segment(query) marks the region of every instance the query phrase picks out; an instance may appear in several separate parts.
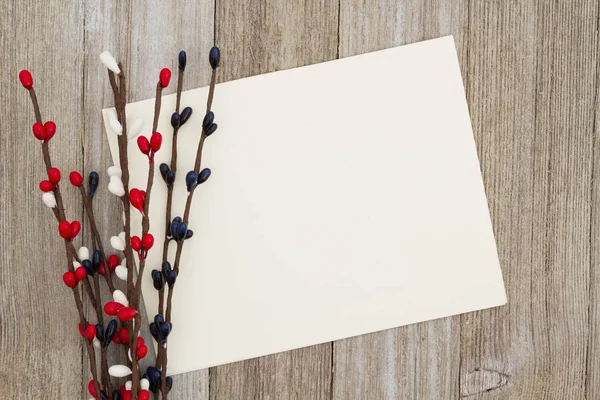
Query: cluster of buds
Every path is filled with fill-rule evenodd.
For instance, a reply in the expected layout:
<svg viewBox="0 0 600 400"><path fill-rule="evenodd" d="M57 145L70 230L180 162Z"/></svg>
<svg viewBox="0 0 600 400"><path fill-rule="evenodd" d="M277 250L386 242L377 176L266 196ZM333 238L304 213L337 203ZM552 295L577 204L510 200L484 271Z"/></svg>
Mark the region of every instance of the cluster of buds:
<svg viewBox="0 0 600 400"><path fill-rule="evenodd" d="M109 71L110 84L115 98L115 107L107 116L108 126L118 137L120 154L125 156L118 165L108 167L108 191L122 200L124 209L124 231L110 238L110 245L117 252L122 252L122 258L118 254L106 255L94 217L93 200L98 190L100 175L93 170L88 174L87 191L84 185L84 176L76 170L68 174L71 185L80 192L91 227L92 244L90 248L83 246L76 250L73 243L81 230L81 222L67 220L60 189L61 171L52 165L48 144L58 131L55 122L42 120L31 73L25 69L19 73L19 81L29 91L35 111L36 120L32 127L33 136L41 142L48 177L39 183L43 203L52 209L58 223L58 232L66 246L67 270L62 276L63 282L72 291L80 317L78 329L86 344L93 378L88 382L88 390L95 399L127 400L131 399L148 400L151 392L166 398L173 385L173 380L166 372L166 342L174 326L170 320L171 292L168 299L166 315L160 310L149 325L151 336L160 345L156 366L148 366L142 376L139 363L149 352L143 337L139 336L141 318L139 314L140 280L145 278L143 272L148 253L154 247L154 237L149 231L148 202L150 198L155 155L162 147L163 135L156 131L160 109L160 98L163 89L168 87L172 73L168 68L161 69L158 77L154 124L149 137L142 135L143 123L141 119L128 120L125 110L126 98L123 68L109 52L102 52L99 59ZM166 290L173 290L178 274L178 264L183 242L194 235L181 217L174 217L165 235L165 250L173 240L178 246L174 269L168 260L163 260L160 269L153 269L150 275L155 288L162 296ZM130 188L127 176L127 142L135 138L141 153L149 158L149 176L147 189ZM214 46L210 51L209 58L212 74L207 111L202 122L202 141L217 130L211 106L214 89L216 72L220 59L220 50ZM209 179L212 170L198 167L186 174L185 179L188 192L185 215L189 215L189 208L194 189ZM175 141L178 130L191 119L193 112L191 106L179 110L182 82L178 81L177 106L170 120ZM112 343L126 348L130 363L108 366L106 351ZM130 227L130 205L142 214L142 235L129 237L126 232ZM158 168L170 192L175 182L177 165L162 164ZM104 277L112 295L112 300L102 303L99 277ZM178 56L180 81L186 68L187 56L184 50ZM127 282L126 293L114 287L113 276ZM132 272L134 252L138 255L139 267L137 280ZM96 375L95 350L100 352L101 379ZM128 378L123 384L114 386L110 377L117 379ZM86 309L83 304L86 299L94 306ZM198 158L203 148L199 145L196 165L200 164ZM85 314L95 312L96 323L90 322L95 319ZM172 146L173 160L177 151L176 146Z"/></svg>

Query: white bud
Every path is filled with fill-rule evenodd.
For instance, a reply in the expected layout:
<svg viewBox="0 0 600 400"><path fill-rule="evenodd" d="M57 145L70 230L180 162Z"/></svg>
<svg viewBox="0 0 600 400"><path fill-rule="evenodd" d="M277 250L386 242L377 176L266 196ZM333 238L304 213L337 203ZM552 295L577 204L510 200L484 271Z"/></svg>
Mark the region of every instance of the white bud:
<svg viewBox="0 0 600 400"><path fill-rule="evenodd" d="M100 60L104 66L112 71L117 74L121 72L117 62L113 56L107 51L105 51L100 54Z"/></svg>
<svg viewBox="0 0 600 400"><path fill-rule="evenodd" d="M81 260L88 260L90 259L89 252L88 248L83 246L79 248L78 253L78 258Z"/></svg>
<svg viewBox="0 0 600 400"><path fill-rule="evenodd" d="M123 251L125 248L124 243L120 238L116 236L112 236L110 239L110 243L112 248L118 251Z"/></svg>
<svg viewBox="0 0 600 400"><path fill-rule="evenodd" d="M109 368L109 375L113 376L114 377L120 378L128 376L132 374L132 372L130 368L124 365L114 365Z"/></svg>
<svg viewBox="0 0 600 400"><path fill-rule="evenodd" d="M75 270L82 265L79 262L75 261L72 262L73 267Z"/></svg>
<svg viewBox="0 0 600 400"><path fill-rule="evenodd" d="M109 125L114 133L118 135L122 135L123 128L119 121L115 118L109 118L108 123L109 121Z"/></svg>
<svg viewBox="0 0 600 400"><path fill-rule="evenodd" d="M148 379L144 378L140 380L140 386L141 390L149 390L149 383Z"/></svg>
<svg viewBox="0 0 600 400"><path fill-rule="evenodd" d="M142 120L138 118L133 121L133 123L128 126L128 130L127 135L129 141L139 135L142 129L143 125L143 120Z"/></svg>
<svg viewBox="0 0 600 400"><path fill-rule="evenodd" d="M119 178L119 181L122 175L122 171L120 167L116 166L112 166L107 169L107 173L111 178L114 176Z"/></svg>
<svg viewBox="0 0 600 400"><path fill-rule="evenodd" d="M53 192L46 192L42 194L42 199L44 203L44 204L50 208L52 208L56 207L56 200Z"/></svg>
<svg viewBox="0 0 600 400"><path fill-rule="evenodd" d="M119 233L118 236L121 241L122 242L124 247L125 247L125 238L126 240L125 232L123 231Z"/></svg>
<svg viewBox="0 0 600 400"><path fill-rule="evenodd" d="M129 303L125 294L120 290L115 290L113 293L113 299L114 301L124 305L125 307L129 306Z"/></svg>
<svg viewBox="0 0 600 400"><path fill-rule="evenodd" d="M102 346L101 345L100 341L95 337L94 336L93 343L92 341L94 347L98 348L96 349L101 349Z"/></svg>
<svg viewBox="0 0 600 400"><path fill-rule="evenodd" d="M125 195L125 190L123 185L121 181L120 180L116 181L113 181L113 178L120 179L118 178L113 176L112 178L111 176L111 182L109 182L108 187L109 192L118 197L121 197Z"/></svg>
<svg viewBox="0 0 600 400"><path fill-rule="evenodd" d="M126 281L127 279L128 272L126 267L122 265L118 265L115 269L115 273L120 280Z"/></svg>
<svg viewBox="0 0 600 400"><path fill-rule="evenodd" d="M131 362L132 362L131 351L129 348L128 353L128 357Z"/></svg>

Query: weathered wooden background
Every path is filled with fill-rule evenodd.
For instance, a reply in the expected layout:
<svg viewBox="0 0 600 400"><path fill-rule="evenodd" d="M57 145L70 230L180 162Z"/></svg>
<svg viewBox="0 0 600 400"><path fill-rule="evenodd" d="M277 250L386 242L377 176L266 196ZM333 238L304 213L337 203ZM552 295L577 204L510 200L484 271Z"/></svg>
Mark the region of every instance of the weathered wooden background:
<svg viewBox="0 0 600 400"><path fill-rule="evenodd" d="M37 183L45 177L39 147L29 131L33 116L27 93L18 83L17 72L24 67L33 72L44 117L55 121L60 129L50 146L59 169L104 170L110 160L98 110L112 104L110 90L97 54L107 49L127 63L131 101L152 97L158 69L166 65L175 70L177 51L187 49L190 60L204 59L214 42L223 49L221 81L334 59L450 34L456 40L509 300L505 307L420 324L177 376L173 399L557 399L561 400L600 399L600 226L599 199L600 149L597 137L599 4L594 0L276 0L94 1L90 0L32 1L3 0L0 6L0 205L0 245L2 257L0 276L0 399L87 399L87 365L75 325L76 315L70 294L61 283L64 256L52 215L41 202ZM119 205L111 196L101 196L96 206L106 237L115 232L119 220L110 209ZM208 68L189 68L186 89L208 84ZM83 220L82 206L75 196L67 196L67 215Z"/></svg>

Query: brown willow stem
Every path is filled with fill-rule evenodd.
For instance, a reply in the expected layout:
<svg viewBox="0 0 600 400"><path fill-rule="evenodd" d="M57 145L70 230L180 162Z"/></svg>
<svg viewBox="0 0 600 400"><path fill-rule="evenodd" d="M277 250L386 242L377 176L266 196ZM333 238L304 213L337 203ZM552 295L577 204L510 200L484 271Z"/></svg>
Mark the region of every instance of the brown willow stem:
<svg viewBox="0 0 600 400"><path fill-rule="evenodd" d="M199 172L201 163L204 144L206 137L206 133L203 127L197 150L194 168L194 171ZM163 400L167 398L166 386L167 358L167 348L165 347L162 355L163 367L161 377L161 389ZM207 102L206 115L211 109L213 100L216 81L216 70L213 70L211 78ZM187 224L194 192L196 188L193 188L187 197L184 215L183 218L183 222ZM179 271L179 264L184 241L177 242L177 248L174 266L173 269L178 277ZM174 286L170 287L168 296L165 320L171 323L171 313L173 292Z"/></svg>
<svg viewBox="0 0 600 400"><path fill-rule="evenodd" d="M105 253L104 248L95 220L95 216L93 210L93 206L91 198L87 194L83 186L79 186L80 194L81 194L84 206L91 228L93 241L98 248L100 252L102 258L102 262L105 267L105 272L104 276L108 286L111 293L115 291L114 285L112 281L112 275L108 266L107 258Z"/></svg>
<svg viewBox="0 0 600 400"><path fill-rule="evenodd" d="M128 196L129 190L129 170L128 166L126 114L125 111L127 96L126 83L126 79L122 63L117 63L120 69L118 86L114 72L107 70L110 84L112 88L117 118L122 128L122 133L118 137L119 161L122 175L121 180L123 184L125 193L121 198L125 216L124 226L125 236L125 247L124 251L128 273L127 278L127 297L129 302L132 303L134 292L133 274L134 266L133 252L131 246L131 213ZM132 363L132 400L136 400L140 377L140 373L137 363ZM130 333L140 328L135 323L135 318L133 323L127 323L130 334L129 337L129 348L132 353L132 360L135 354L132 349L133 341L133 335Z"/></svg>
<svg viewBox="0 0 600 400"><path fill-rule="evenodd" d="M165 236L163 242L163 248L162 261L166 261L168 257L168 251L170 242L169 235L169 228L172 216L171 214L172 210L173 185L167 185L167 196L165 218ZM172 138L171 155L170 168L175 174L177 170L177 140L179 127L175 127L173 133ZM182 88L183 84L184 73L182 69L178 67L178 79L176 99L176 107L175 112L179 113L180 109ZM164 315L164 302L165 288L163 287L158 294L159 298L158 307L158 314ZM157 368L161 366L162 352L162 346L159 346L155 366Z"/></svg>
<svg viewBox="0 0 600 400"><path fill-rule="evenodd" d="M86 343L86 347L90 364L90 369L95 383L94 384L96 391L96 399L101 400L100 389L97 375L95 355L93 347L87 338L82 338ZM64 206L59 186L56 184L54 193L57 204L53 212L58 222L65 220L65 215ZM74 298L80 319L81 326L85 330L87 323L84 313L83 303L77 285L72 290ZM74 247L71 241L65 240L65 247L67 259L67 271L74 273L73 260L79 261ZM34 110L35 117L37 122L42 123L42 119L38 100L33 86L29 91L30 96ZM42 144L42 153L47 172L52 168L52 163L49 151L48 142L44 141ZM85 287L91 302L94 304L95 300L88 281L84 280L89 284Z"/></svg>

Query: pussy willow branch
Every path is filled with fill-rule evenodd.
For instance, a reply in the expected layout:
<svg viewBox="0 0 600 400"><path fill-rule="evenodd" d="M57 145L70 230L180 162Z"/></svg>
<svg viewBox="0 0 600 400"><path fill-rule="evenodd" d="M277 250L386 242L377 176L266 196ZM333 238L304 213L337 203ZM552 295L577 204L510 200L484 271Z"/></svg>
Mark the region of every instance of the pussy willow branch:
<svg viewBox="0 0 600 400"><path fill-rule="evenodd" d="M173 190L173 185L167 186L167 197L165 217L165 234L163 242L163 248L162 261L166 261L168 257L168 251L170 242L169 237L169 228L172 216L171 217ZM170 168L173 173L176 173L177 167L177 141L179 126L174 128L172 139ZM179 113L184 74L182 69L178 67L178 79L176 99L176 107L175 112ZM158 314L164 315L164 302L165 284L159 292ZM157 368L162 365L163 350L163 346L159 344L155 367Z"/></svg>
<svg viewBox="0 0 600 400"><path fill-rule="evenodd" d="M147 183L146 186L146 195L144 201L142 217L142 238L149 232L150 226L149 215L151 194L154 180L154 170L155 168L153 154L149 159ZM134 308L139 311L140 305L141 289L141 285L146 262L147 253L140 261L138 275L134 290L133 302L132 303ZM162 92L163 91L160 80L157 84L155 103L154 118L152 133L156 132L160 112ZM133 333L133 337L131 349L132 366L134 371L138 370L137 342L139 330L135 329ZM132 392L137 390L135 382L132 379ZM141 324L141 319L139 319L137 324Z"/></svg>
<svg viewBox="0 0 600 400"><path fill-rule="evenodd" d="M100 388L97 377L96 362L94 350L89 340L84 337L83 339L86 345L92 376L94 380L94 384L96 391L96 399L101 400ZM83 303L79 291L78 286L74 286L72 290L80 320L81 326L85 330L87 323L84 313ZM75 249L71 241L65 240L65 247L67 259L67 271L74 273L73 261L78 260ZM54 192L57 205L54 213L58 222L65 220L65 216L64 207L60 193L60 189L57 184ZM33 87L28 90L33 105L36 121L43 124L38 101ZM42 149L43 157L47 172L52 168L52 164L48 146L48 142L42 142ZM89 283L85 287L91 300L95 301Z"/></svg>
<svg viewBox="0 0 600 400"><path fill-rule="evenodd" d="M125 235L125 249L124 251L128 273L127 278L127 297L129 302L132 303L134 294L134 284L133 279L135 262L133 256L133 251L131 247L131 213L128 196L129 190L129 176L127 146L128 143L125 110L127 98L126 83L126 79L123 67L121 63L118 64L120 70L118 86L114 72L107 70L110 84L112 88L117 118L122 127L122 134L118 136L119 161L122 175L121 180L123 184L125 193L121 198L122 203L125 215L124 227ZM140 319L136 316L127 326L129 333L129 348L132 356L132 360L136 360L131 362L132 368L132 399L136 400L138 395L137 390L139 385L140 373L136 358L135 352L133 350L134 342L132 333L140 329Z"/></svg>
<svg viewBox="0 0 600 400"><path fill-rule="evenodd" d="M166 347L164 347L162 358L161 391L163 399L167 399L166 383L166 379L168 352ZM194 168L194 171L199 171L201 163L204 144L206 137L206 133L203 127L197 150ZM212 71L207 103L206 114L211 110L214 94L214 90L216 82L216 69ZM183 218L183 222L187 224L188 222L193 197L196 187L193 187L187 197L184 215ZM178 277L179 271L179 264L184 241L177 242L177 247L174 265L173 269ZM169 289L165 319L167 323L171 322L171 312L173 292L175 285Z"/></svg>

